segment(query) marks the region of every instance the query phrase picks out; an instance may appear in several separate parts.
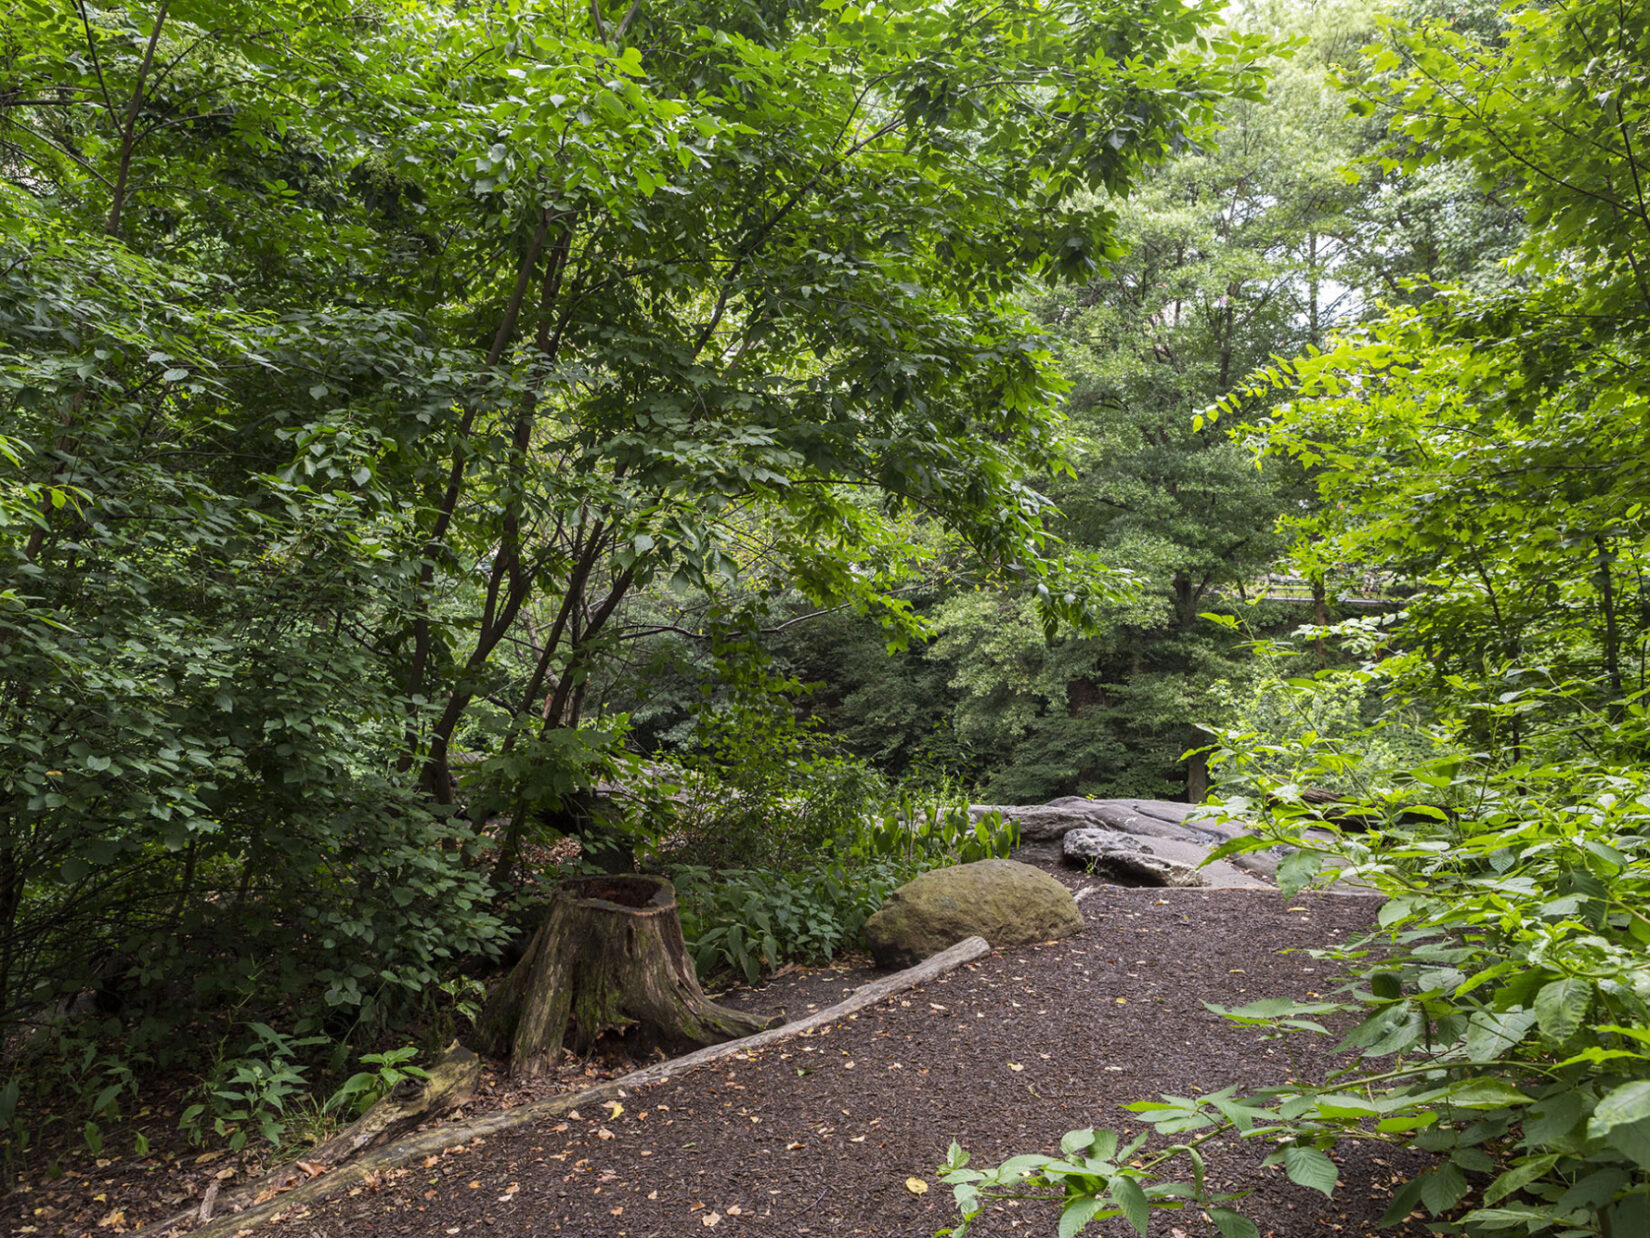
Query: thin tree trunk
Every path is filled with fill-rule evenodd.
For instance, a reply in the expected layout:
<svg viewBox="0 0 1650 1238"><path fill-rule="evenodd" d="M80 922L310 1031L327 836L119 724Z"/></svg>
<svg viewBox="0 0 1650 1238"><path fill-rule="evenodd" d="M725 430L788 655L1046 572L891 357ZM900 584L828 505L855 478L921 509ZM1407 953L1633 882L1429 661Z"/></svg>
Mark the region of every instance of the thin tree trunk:
<svg viewBox="0 0 1650 1238"><path fill-rule="evenodd" d="M1622 719L1625 706L1619 652L1620 641L1614 595L1613 554L1601 534L1594 539L1597 550L1598 580L1605 626L1603 660L1611 694L1608 710L1611 721L1618 722Z"/></svg>
<svg viewBox="0 0 1650 1238"><path fill-rule="evenodd" d="M136 144L136 122L141 108L147 75L152 66L157 45L166 21L171 0L162 0L137 76L122 125L120 153L110 210L105 226L106 235L117 237L127 196L130 167Z"/></svg>

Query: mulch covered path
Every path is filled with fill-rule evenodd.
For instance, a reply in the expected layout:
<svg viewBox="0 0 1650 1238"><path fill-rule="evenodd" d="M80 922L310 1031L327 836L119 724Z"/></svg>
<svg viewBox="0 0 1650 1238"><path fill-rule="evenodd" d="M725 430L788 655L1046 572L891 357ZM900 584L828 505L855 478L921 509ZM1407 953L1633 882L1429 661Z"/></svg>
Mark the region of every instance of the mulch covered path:
<svg viewBox="0 0 1650 1238"><path fill-rule="evenodd" d="M1082 902L1087 928L1064 942L1000 952L834 1026L640 1090L620 1103L524 1127L457 1149L281 1219L267 1233L319 1238L418 1235L570 1234L593 1238L812 1235L929 1236L955 1221L949 1194L933 1173L954 1138L983 1165L1026 1151L1053 1151L1063 1131L1091 1125L1132 1127L1120 1103L1171 1093L1266 1084L1329 1069L1328 1040L1299 1059L1204 1010L1204 1000L1234 1005L1266 996L1310 996L1329 989L1330 976L1303 950L1353 934L1373 917L1374 900L1350 896L1101 887ZM1216 1187L1253 1188L1242 1209L1272 1238L1370 1234L1398 1173L1415 1161L1381 1147L1337 1151L1343 1182L1333 1202L1289 1183L1280 1170L1258 1168L1266 1148L1236 1141L1205 1148ZM841 969L786 976L767 989L725 1000L797 1014L837 1001L864 976ZM1054 1210L1026 1202L1001 1206L978 1223L978 1235L1053 1234ZM1191 1238L1216 1232L1194 1214L1155 1215L1152 1238ZM1133 1233L1119 1220L1085 1232ZM923 1195L908 1189L909 1177L930 1183Z"/></svg>

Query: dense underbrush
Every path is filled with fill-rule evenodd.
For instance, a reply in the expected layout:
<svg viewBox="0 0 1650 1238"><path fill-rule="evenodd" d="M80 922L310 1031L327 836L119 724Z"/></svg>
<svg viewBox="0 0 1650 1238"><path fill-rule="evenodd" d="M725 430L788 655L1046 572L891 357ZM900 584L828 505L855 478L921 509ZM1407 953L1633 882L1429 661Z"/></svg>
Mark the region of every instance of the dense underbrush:
<svg viewBox="0 0 1650 1238"><path fill-rule="evenodd" d="M1439 1233L1613 1238L1650 1233L1650 771L1624 757L1644 740L1642 700L1613 718L1567 717L1564 728L1607 727L1611 747L1568 744L1561 760L1466 749L1447 718L1419 733L1406 706L1332 737L1304 725L1328 695L1389 690L1410 666L1394 657L1390 663L1279 680L1273 702L1297 708L1292 727L1220 731L1210 760L1222 781L1209 812L1251 823L1252 832L1215 851L1215 857L1282 845L1291 850L1278 873L1286 895L1316 883L1354 881L1386 895L1375 930L1345 946L1311 952L1337 966L1343 979L1333 1000L1305 1003L1276 998L1220 1013L1269 1037L1327 1036L1326 1022L1353 1023L1337 1046L1350 1063L1328 1080L1239 1094L1229 1087L1195 1097L1162 1097L1128 1106L1156 1135L1120 1147L1117 1131L1090 1129L1068 1133L1058 1156L1026 1155L980 1171L955 1146L945 1171L963 1215L960 1236L990 1198L1030 1192L1059 1206L1063 1236L1105 1217L1125 1217L1143 1235L1151 1209L1201 1210L1227 1238L1256 1238L1239 1198L1217 1195L1203 1179L1200 1145L1236 1133L1298 1183L1331 1195L1339 1175L1330 1153L1343 1141L1375 1140L1434 1153L1433 1165L1398 1190L1383 1225L1423 1208ZM1526 686L1499 698L1463 684L1477 723L1563 719L1574 695ZM1307 791L1334 775L1356 801L1360 831L1344 830ZM1430 758L1390 767L1379 754L1430 747Z"/></svg>

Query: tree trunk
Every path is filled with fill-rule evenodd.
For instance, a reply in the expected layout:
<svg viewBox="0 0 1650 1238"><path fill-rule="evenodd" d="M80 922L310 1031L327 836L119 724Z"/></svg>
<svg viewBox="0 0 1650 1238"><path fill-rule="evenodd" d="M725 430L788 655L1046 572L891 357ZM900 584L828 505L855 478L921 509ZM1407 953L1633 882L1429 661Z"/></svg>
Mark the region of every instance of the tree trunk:
<svg viewBox="0 0 1650 1238"><path fill-rule="evenodd" d="M548 917L519 963L489 1000L478 1024L478 1049L497 1056L509 1055L513 1076L533 1075L554 1059L564 1044L578 1055L587 1054L605 1033L621 1032L634 1053L658 1046L672 1052L707 1046L763 1030L778 1020L751 1016L715 1005L703 993L682 938L674 889L666 878L649 876L592 876L562 881Z"/></svg>

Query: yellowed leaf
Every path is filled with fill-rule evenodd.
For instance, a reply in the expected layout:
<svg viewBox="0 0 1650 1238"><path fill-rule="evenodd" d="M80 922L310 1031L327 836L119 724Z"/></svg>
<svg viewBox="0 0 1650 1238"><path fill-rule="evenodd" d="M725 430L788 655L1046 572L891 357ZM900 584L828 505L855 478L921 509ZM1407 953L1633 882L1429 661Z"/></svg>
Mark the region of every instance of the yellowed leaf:
<svg viewBox="0 0 1650 1238"><path fill-rule="evenodd" d="M921 1195L926 1194L929 1188L927 1183L920 1178L911 1177L906 1180L905 1185L907 1190L914 1195Z"/></svg>
<svg viewBox="0 0 1650 1238"><path fill-rule="evenodd" d="M610 1119L615 1119L621 1115L624 1111L623 1105L616 1101L607 1103L610 1110Z"/></svg>

